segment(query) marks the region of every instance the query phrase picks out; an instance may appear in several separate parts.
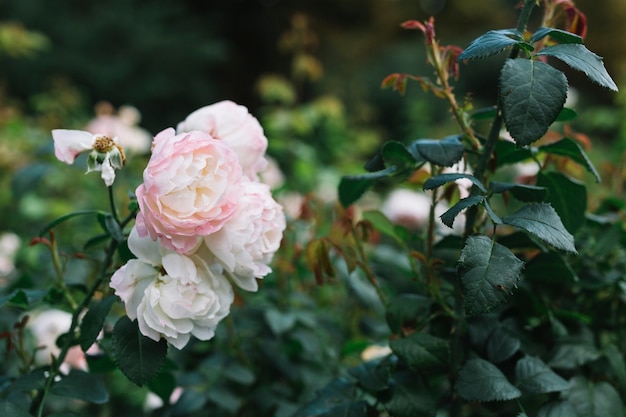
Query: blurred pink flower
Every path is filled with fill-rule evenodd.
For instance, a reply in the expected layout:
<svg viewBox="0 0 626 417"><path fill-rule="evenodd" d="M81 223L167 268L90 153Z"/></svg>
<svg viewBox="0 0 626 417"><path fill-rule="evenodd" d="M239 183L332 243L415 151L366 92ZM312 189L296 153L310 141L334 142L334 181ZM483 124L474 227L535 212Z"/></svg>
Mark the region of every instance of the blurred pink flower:
<svg viewBox="0 0 626 417"><path fill-rule="evenodd" d="M244 175L253 180L257 179L259 174L267 165L265 154L268 144L267 139L264 134L263 129L257 119L249 113L247 108L230 101L222 101L211 105L203 107L189 114L184 121L180 122L177 127L177 133L199 130L208 133L215 138L223 141L231 147L238 156Z"/></svg>
<svg viewBox="0 0 626 417"><path fill-rule="evenodd" d="M268 185L256 182L245 182L240 188L241 198L234 214L224 225L221 229L203 238L207 247L224 268L225 275L229 277L241 288L250 291L258 291L258 284L255 278L262 278L272 271L269 265L275 252L279 249L283 232L286 226L286 221L282 206L273 199Z"/></svg>
<svg viewBox="0 0 626 417"><path fill-rule="evenodd" d="M137 109L131 106L124 106L120 107L117 115L113 114L113 109L109 104L101 103L98 107L96 118L92 119L86 126L86 130L94 134L102 134L111 137L117 137L121 146L127 153L136 154L144 154L150 151L152 140L152 135L147 131L137 126L140 119L140 115Z"/></svg>
<svg viewBox="0 0 626 417"><path fill-rule="evenodd" d="M237 156L228 145L201 131L186 132L176 135L174 129L169 128L159 133L154 139L153 153L143 174L143 183L137 188L136 193L140 211L136 219L137 230L142 237L149 235L153 240L161 239L161 244L169 249L184 253L190 253L197 249L202 237L219 230L234 213L241 194L242 173Z"/></svg>

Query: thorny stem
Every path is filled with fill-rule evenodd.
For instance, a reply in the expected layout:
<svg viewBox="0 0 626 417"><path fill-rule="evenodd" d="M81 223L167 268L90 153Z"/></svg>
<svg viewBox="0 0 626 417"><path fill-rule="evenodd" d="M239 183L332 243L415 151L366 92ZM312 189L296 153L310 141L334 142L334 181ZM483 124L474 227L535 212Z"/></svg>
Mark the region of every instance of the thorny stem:
<svg viewBox="0 0 626 417"><path fill-rule="evenodd" d="M464 360L463 349L463 336L465 332L466 323L466 319L464 314L462 290L460 280L456 278L455 283L455 302L456 322L451 335L451 382L456 381L459 371ZM502 109L502 103L498 99L496 115L492 124L488 137L479 157L474 173L477 178L482 181L486 170L495 148L503 122ZM517 24L517 30L523 33L525 29L531 14L536 4L536 0L525 0ZM477 207L472 207L467 213L464 237L470 236L474 231L477 217ZM451 417L462 417L462 400L454 393L452 399ZM518 49L514 48L509 58L515 58L518 53ZM476 192L476 187L474 187L472 192Z"/></svg>

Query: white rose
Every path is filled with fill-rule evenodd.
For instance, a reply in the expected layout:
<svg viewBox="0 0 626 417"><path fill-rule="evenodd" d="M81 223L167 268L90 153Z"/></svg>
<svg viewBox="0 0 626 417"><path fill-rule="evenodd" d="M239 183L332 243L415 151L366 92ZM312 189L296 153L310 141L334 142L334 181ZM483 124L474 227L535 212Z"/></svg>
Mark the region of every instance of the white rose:
<svg viewBox="0 0 626 417"><path fill-rule="evenodd" d="M241 288L250 291L255 291L259 288L255 278L261 278L271 272L269 265L275 252L279 249L286 223L285 217L282 206L273 199L268 184L253 182L242 183L242 193L240 202L234 215L224 225L221 230L204 237L205 245L222 265L226 274Z"/></svg>
<svg viewBox="0 0 626 417"><path fill-rule="evenodd" d="M229 314L234 297L231 285L221 273L221 268L217 265L210 266L199 254L186 256L162 247L158 241L153 241L148 237L141 238L134 227L128 239L129 249L138 257L129 262L114 273L110 285L125 304L127 316L136 321L142 334L156 341L163 337L176 348L181 349L186 345L192 335L201 340L207 340L213 337L218 323Z"/></svg>

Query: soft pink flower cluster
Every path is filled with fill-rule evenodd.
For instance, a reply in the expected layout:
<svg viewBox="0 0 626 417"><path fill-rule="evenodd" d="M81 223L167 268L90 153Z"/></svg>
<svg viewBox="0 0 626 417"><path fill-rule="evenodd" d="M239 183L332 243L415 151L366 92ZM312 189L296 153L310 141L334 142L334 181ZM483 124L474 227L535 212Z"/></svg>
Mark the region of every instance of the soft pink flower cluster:
<svg viewBox="0 0 626 417"><path fill-rule="evenodd" d="M212 338L218 322L228 315L234 298L231 282L248 291L258 290L257 279L264 278L271 270L268 264L279 247L286 224L283 208L272 197L269 186L259 181L259 173L268 164L265 155L267 140L259 123L244 107L229 101L224 101L197 110L180 123L177 130L169 128L154 136L151 156L143 175L143 182L135 191L140 210L128 241L129 248L137 258L128 262L113 274L110 285L124 302L128 316L137 320L141 333L155 340L164 338L178 349L184 348L191 336L203 340Z"/></svg>

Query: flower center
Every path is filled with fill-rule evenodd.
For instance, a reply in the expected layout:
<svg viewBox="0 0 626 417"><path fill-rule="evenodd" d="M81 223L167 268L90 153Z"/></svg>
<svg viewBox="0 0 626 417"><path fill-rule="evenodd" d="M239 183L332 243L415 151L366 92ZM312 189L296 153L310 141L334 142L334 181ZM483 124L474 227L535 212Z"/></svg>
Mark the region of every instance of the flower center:
<svg viewBox="0 0 626 417"><path fill-rule="evenodd" d="M93 147L97 152L102 153L106 153L112 150L116 145L112 138L105 136L97 136L94 140Z"/></svg>

